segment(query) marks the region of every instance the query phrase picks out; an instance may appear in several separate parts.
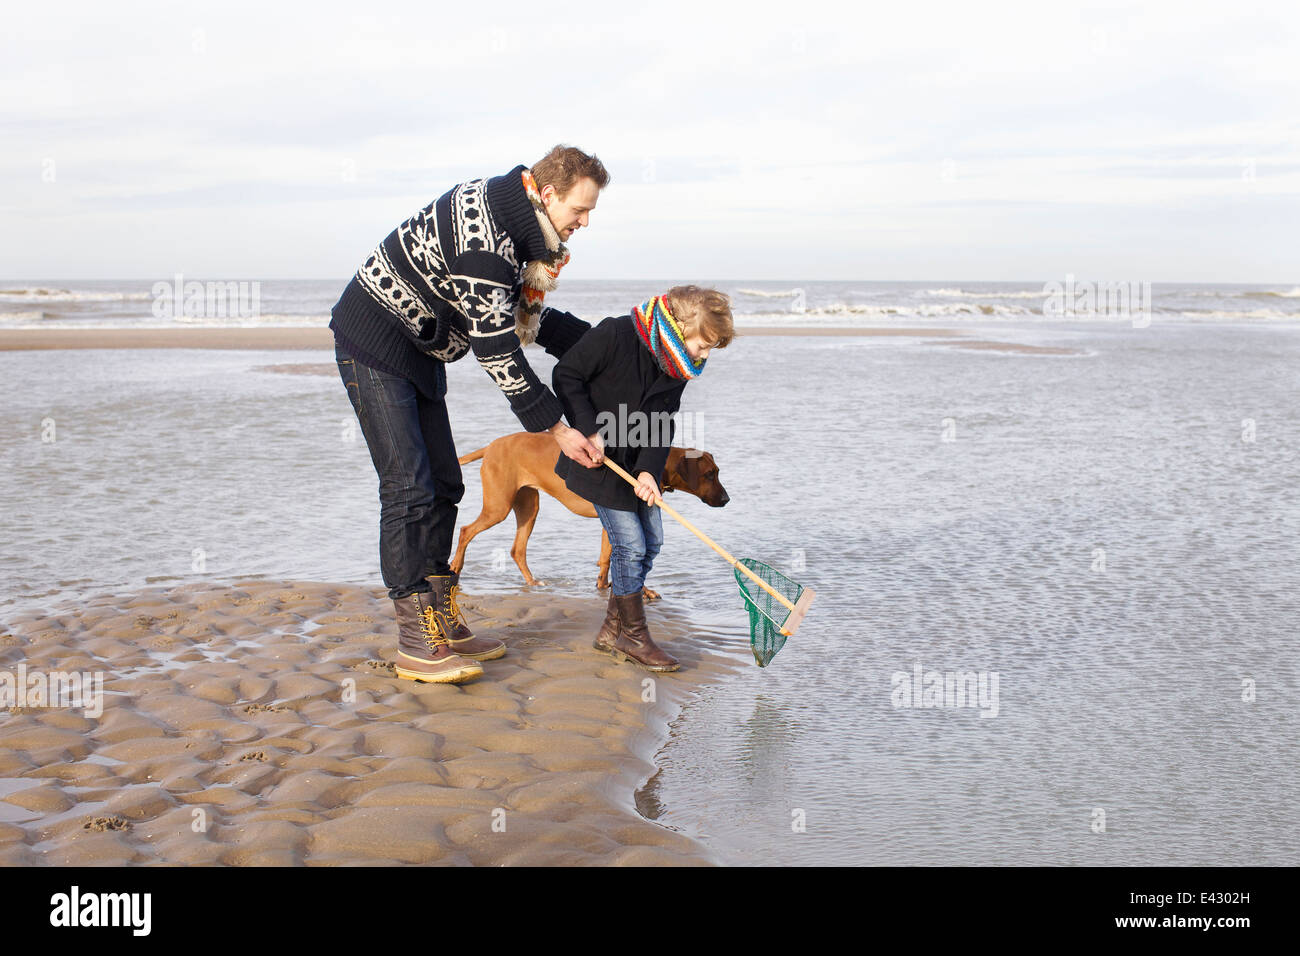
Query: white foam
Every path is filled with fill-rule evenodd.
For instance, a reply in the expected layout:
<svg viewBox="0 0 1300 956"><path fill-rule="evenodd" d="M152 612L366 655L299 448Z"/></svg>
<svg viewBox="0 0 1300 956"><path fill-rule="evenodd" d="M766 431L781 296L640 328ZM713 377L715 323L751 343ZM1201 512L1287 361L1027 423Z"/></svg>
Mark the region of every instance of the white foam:
<svg viewBox="0 0 1300 956"><path fill-rule="evenodd" d="M1256 291L1244 293L1247 297L1269 297L1292 298L1300 298L1300 285L1288 291Z"/></svg>
<svg viewBox="0 0 1300 956"><path fill-rule="evenodd" d="M1008 299L1042 299L1046 297L1046 293L1041 290L1034 291L982 292L965 291L961 289L944 288L931 290L923 290L918 294L943 297L985 298Z"/></svg>
<svg viewBox="0 0 1300 956"><path fill-rule="evenodd" d="M149 292L74 292L69 290L38 288L0 289L0 302L42 303L47 302L99 302L122 301L146 301L154 298Z"/></svg>
<svg viewBox="0 0 1300 956"><path fill-rule="evenodd" d="M1013 316L1036 315L1036 311L1008 305L968 303L903 305L891 306L834 303L827 305L808 308L806 314L877 316L882 317L908 316L939 317L971 315L986 316Z"/></svg>
<svg viewBox="0 0 1300 956"><path fill-rule="evenodd" d="M1190 319L1270 319L1293 320L1300 319L1300 314L1282 312L1275 309L1260 308L1251 310L1184 310L1179 313L1182 317Z"/></svg>
<svg viewBox="0 0 1300 956"><path fill-rule="evenodd" d="M7 324L13 324L27 322L37 323L44 319L44 312L37 310L31 311L7 312L0 312L0 322Z"/></svg>
<svg viewBox="0 0 1300 956"><path fill-rule="evenodd" d="M786 298L793 297L799 294L803 290L797 289L775 291L768 291L749 289L736 289L737 294L756 297L771 298Z"/></svg>

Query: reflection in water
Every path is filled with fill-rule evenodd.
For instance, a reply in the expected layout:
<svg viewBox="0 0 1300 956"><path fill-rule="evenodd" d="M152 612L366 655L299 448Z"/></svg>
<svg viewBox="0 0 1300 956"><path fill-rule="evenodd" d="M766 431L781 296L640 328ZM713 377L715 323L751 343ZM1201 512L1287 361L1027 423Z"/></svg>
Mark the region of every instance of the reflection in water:
<svg viewBox="0 0 1300 956"><path fill-rule="evenodd" d="M806 563L799 580L819 591L812 613L771 666L731 676L690 705L660 759L661 822L686 821L722 859L736 863L1140 865L1296 863L1290 803L1297 785L1296 718L1289 703L1300 689L1291 633L1300 605L1294 585L1300 512L1292 491L1300 482L1299 414L1291 388L1300 348L1293 330L1166 326L1142 336L1114 327L1076 330L1083 357L993 356L946 350L880 346L867 340L780 344L785 383L809 383L797 415L758 433L740 410L760 407L769 386L761 375L699 381L723 461L768 463L774 446L799 448L779 465L727 469L729 529L754 557L780 567L800 548ZM999 677L998 715L983 718L979 706L895 707L893 677L922 671ZM700 608L725 616L736 601L719 585L694 598ZM1274 439L1245 441L1242 420L1268 414ZM772 360L763 343L750 341L728 359ZM1246 695L1246 682L1263 674L1277 693Z"/></svg>
<svg viewBox="0 0 1300 956"><path fill-rule="evenodd" d="M756 798L784 799L787 793L787 780L790 770L789 755L797 736L795 721L791 720L782 704L761 695L754 700L752 714L744 721L740 763L746 781L755 792Z"/></svg>
<svg viewBox="0 0 1300 956"><path fill-rule="evenodd" d="M658 821L663 814L665 809L657 797L661 771L657 771L634 795L635 806L639 814L647 820Z"/></svg>

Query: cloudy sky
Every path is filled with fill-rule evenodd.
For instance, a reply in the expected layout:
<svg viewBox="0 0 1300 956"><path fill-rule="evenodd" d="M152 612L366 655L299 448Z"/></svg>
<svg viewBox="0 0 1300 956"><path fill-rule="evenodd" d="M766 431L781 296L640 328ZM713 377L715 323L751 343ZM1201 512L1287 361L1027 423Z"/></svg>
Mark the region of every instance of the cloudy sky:
<svg viewBox="0 0 1300 956"><path fill-rule="evenodd" d="M587 230L576 235L568 278L819 279L1038 279L1071 273L1101 279L1296 283L1300 278L1300 4L1289 2L942 3L726 5L654 3L574 5L580 12L544 19L553 3L263 3L54 3L7 8L0 57L0 278L345 278L394 225L456 182L534 162L553 143L564 141L598 153L613 175Z"/></svg>

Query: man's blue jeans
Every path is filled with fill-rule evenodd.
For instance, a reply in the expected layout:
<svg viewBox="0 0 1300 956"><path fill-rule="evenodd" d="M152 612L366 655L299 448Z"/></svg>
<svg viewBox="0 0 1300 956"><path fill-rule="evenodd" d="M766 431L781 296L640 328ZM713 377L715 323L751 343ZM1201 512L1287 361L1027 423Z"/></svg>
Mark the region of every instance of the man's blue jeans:
<svg viewBox="0 0 1300 956"><path fill-rule="evenodd" d="M465 492L445 403L445 369L439 396L430 400L411 381L357 363L349 354L336 346L336 361L379 477L381 575L392 599L431 589L424 575L450 573L448 563L457 515L457 505Z"/></svg>
<svg viewBox="0 0 1300 956"><path fill-rule="evenodd" d="M596 512L609 537L611 544L610 576L613 593L618 596L640 592L663 542L662 519L659 507L638 501L636 511L622 511L595 505Z"/></svg>

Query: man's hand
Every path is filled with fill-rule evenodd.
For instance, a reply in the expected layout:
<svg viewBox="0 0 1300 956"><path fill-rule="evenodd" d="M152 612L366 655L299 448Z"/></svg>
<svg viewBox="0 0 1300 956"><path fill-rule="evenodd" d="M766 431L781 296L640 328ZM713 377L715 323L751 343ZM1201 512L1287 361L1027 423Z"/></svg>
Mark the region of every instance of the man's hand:
<svg viewBox="0 0 1300 956"><path fill-rule="evenodd" d="M657 482L651 474L643 471L637 477L637 483L634 489L634 493L647 504L661 500Z"/></svg>
<svg viewBox="0 0 1300 956"><path fill-rule="evenodd" d="M603 459L603 450L599 449L578 431L567 426L561 421L547 430L555 439L566 456L585 467L591 468L598 467Z"/></svg>

